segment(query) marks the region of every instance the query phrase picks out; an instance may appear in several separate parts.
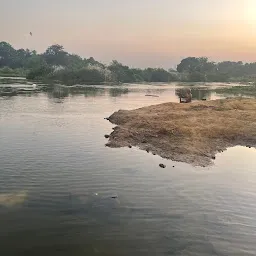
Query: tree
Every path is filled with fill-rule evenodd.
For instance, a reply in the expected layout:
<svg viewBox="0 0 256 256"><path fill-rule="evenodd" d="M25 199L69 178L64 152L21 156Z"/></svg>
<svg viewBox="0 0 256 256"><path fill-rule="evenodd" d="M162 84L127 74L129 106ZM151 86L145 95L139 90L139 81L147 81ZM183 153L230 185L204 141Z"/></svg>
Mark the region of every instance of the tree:
<svg viewBox="0 0 256 256"><path fill-rule="evenodd" d="M244 75L246 75L247 72L245 68L249 66L245 65L244 66L242 61L236 62L227 61L223 61L223 62L218 63L217 68L218 68L218 72L223 73L229 74L230 76L235 77L240 77ZM256 70L256 69L254 69L254 73Z"/></svg>
<svg viewBox="0 0 256 256"><path fill-rule="evenodd" d="M24 66L25 68L32 69L39 68L43 66L47 66L47 64L45 60L42 55L33 55L29 58L28 58Z"/></svg>
<svg viewBox="0 0 256 256"><path fill-rule="evenodd" d="M51 79L57 80L63 83L68 85L81 84L97 84L102 83L105 81L105 77L103 73L96 69L92 69L82 68L83 69L73 70L62 70L55 72L51 75L48 77Z"/></svg>
<svg viewBox="0 0 256 256"><path fill-rule="evenodd" d="M0 67L2 67L7 66L12 68L13 66L13 60L15 56L15 50L9 43L5 42L0 42Z"/></svg>
<svg viewBox="0 0 256 256"><path fill-rule="evenodd" d="M79 56L74 54L68 54L66 58L66 64L67 68L72 69L80 69L86 66L86 64L84 60Z"/></svg>
<svg viewBox="0 0 256 256"><path fill-rule="evenodd" d="M67 63L67 57L68 53L64 51L64 47L60 45L56 44L47 48L47 49L43 55L47 64L52 65L61 66L65 66Z"/></svg>
<svg viewBox="0 0 256 256"><path fill-rule="evenodd" d="M168 71L162 68L149 68L143 69L135 68L131 68L115 60L113 60L108 66L99 62L92 57L87 58L82 58L75 54L70 54L64 50L62 45L56 44L49 46L43 54L38 54L36 51L27 49L14 49L8 42L0 42L0 66L2 74L6 74L23 75L28 73L29 78L40 78L56 79L65 82L64 77L71 83L74 82L88 83L109 82L118 82L125 83L140 82L144 81L149 82L191 81L208 81L221 82L234 80L235 81L251 81L256 79L256 63L249 63L226 61L215 63L211 61L206 57L188 57L183 59L177 66L177 71L170 69Z"/></svg>
<svg viewBox="0 0 256 256"><path fill-rule="evenodd" d="M200 72L196 71L192 72L191 72L188 77L189 81L194 82L202 82L206 81L206 75Z"/></svg>
<svg viewBox="0 0 256 256"><path fill-rule="evenodd" d="M200 62L198 58L193 57L190 57L183 59L179 65L177 67L177 71L181 73L184 72L193 72L197 70L195 69L199 66Z"/></svg>
<svg viewBox="0 0 256 256"><path fill-rule="evenodd" d="M136 81L134 75L133 70L129 69L129 67L122 64L115 60L113 60L109 66L108 67L108 68L114 75L116 82L122 82L127 83Z"/></svg>

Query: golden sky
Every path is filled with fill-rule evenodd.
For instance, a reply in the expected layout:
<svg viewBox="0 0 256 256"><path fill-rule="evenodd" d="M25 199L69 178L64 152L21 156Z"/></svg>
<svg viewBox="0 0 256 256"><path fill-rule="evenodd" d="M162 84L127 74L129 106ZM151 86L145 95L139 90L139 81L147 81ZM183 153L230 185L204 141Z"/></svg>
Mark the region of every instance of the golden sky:
<svg viewBox="0 0 256 256"><path fill-rule="evenodd" d="M35 49L40 52L44 51L51 44L58 43L64 46L66 50L87 57L93 56L98 60L107 63L114 59L135 67L160 66L167 68L172 67L185 57L190 56L207 56L216 61L223 60L229 60L256 61L254 54L256 50L256 0L132 0L128 1L118 0L56 0L52 1L48 0L41 1L37 0L8 0L1 4L0 15L0 41L7 41L17 48L21 47ZM29 31L33 31L33 37L29 36Z"/></svg>

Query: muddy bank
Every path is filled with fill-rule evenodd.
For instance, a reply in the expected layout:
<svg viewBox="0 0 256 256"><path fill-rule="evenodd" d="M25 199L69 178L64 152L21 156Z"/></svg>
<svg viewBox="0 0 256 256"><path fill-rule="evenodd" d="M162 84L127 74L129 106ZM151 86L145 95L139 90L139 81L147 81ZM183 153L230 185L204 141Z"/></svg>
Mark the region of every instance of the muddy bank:
<svg viewBox="0 0 256 256"><path fill-rule="evenodd" d="M238 98L233 99L217 100L213 101L195 102L189 104L169 103L160 104L133 110L120 110L112 114L108 120L112 123L117 125L109 136L109 141L106 145L110 147L127 147L136 146L141 149L171 160L184 162L199 166L206 166L212 163L216 153L224 150L228 147L239 145L252 147L256 147L256 100L252 99Z"/></svg>

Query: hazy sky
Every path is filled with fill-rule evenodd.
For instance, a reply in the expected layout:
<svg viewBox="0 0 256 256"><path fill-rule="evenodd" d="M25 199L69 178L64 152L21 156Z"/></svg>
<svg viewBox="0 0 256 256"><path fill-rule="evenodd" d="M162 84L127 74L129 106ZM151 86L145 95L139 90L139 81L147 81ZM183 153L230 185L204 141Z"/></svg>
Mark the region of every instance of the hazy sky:
<svg viewBox="0 0 256 256"><path fill-rule="evenodd" d="M17 48L26 48L35 49L40 52L44 51L48 45L57 43L63 45L67 51L79 54L84 57L92 56L96 59L108 63L114 58L125 64L137 67L156 66L171 67L179 62L183 57L192 56L207 56L216 61L226 59L248 61L256 61L256 0L50 0L0 0L0 41L7 41ZM33 37L29 36L29 31L33 31Z"/></svg>

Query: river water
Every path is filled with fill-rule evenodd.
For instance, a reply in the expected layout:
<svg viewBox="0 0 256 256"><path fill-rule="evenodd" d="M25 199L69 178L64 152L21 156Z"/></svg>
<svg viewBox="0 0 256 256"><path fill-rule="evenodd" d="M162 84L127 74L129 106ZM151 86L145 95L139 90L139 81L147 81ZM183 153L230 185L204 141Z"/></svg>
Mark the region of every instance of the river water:
<svg viewBox="0 0 256 256"><path fill-rule="evenodd" d="M242 147L234 147L217 156L213 166L205 168L191 166L187 164L165 160L134 148L112 149L104 146L107 141L104 136L112 131L113 125L103 119L119 109L131 109L169 101L178 102L174 86L133 85L129 87L129 91L122 91L107 87L97 90L89 90L81 94L68 94L63 97L58 97L50 93L41 93L28 96L0 97L0 255L145 255L256 255L256 150ZM199 90L192 94L197 98L206 97L211 100L221 96ZM167 165L166 169L159 168L159 162ZM155 94L160 97L146 97L145 94Z"/></svg>

